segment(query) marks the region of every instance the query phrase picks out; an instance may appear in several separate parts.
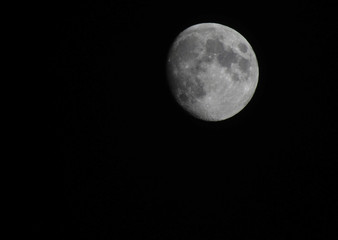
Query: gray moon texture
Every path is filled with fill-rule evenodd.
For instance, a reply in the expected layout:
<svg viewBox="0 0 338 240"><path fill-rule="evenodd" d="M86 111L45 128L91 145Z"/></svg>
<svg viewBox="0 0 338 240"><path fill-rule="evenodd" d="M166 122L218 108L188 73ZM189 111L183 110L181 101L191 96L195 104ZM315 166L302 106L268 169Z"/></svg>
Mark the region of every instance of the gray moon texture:
<svg viewBox="0 0 338 240"><path fill-rule="evenodd" d="M229 118L240 112L249 102L253 96L257 86L259 73L257 58L250 44L240 33L229 27L215 23L201 23L190 27L186 29L177 36L170 49L168 54L167 69L167 75L171 92L179 105L185 110L193 116L199 119L207 121L221 121Z"/></svg>

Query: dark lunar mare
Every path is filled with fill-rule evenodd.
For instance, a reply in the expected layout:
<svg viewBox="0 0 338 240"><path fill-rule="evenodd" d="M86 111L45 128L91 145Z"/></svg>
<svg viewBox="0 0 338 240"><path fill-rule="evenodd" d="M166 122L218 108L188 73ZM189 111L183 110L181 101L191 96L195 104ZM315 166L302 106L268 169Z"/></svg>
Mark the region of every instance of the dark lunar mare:
<svg viewBox="0 0 338 240"><path fill-rule="evenodd" d="M247 46L243 43L239 43L238 46L241 52L246 53L247 49Z"/></svg>
<svg viewBox="0 0 338 240"><path fill-rule="evenodd" d="M244 58L235 52L230 48L225 48L223 44L218 38L213 38L215 39L208 39L206 42L205 47L206 51L204 55L201 59L203 61L208 63L212 62L215 57L220 65L223 67L225 67L231 71L231 64L234 63L238 63L239 67L242 72L247 73L249 69L250 65L250 61L249 60ZM247 50L247 46L243 43L239 43L239 47L242 52L246 52ZM234 82L235 81L239 81L240 79L238 75L238 74L233 73L229 72L232 74Z"/></svg>
<svg viewBox="0 0 338 240"><path fill-rule="evenodd" d="M231 64L234 63L236 63L239 56L231 49L228 50L223 52L217 56L217 59L220 65L224 67L231 68Z"/></svg>
<svg viewBox="0 0 338 240"><path fill-rule="evenodd" d="M218 54L224 52L224 48L222 42L217 39L208 39L205 46L207 54Z"/></svg>
<svg viewBox="0 0 338 240"><path fill-rule="evenodd" d="M239 57L232 49L225 49L223 43L217 38L214 39L209 39L207 40L205 45L206 51L204 59L211 59L211 61L212 61L216 55L216 57L219 64L224 67L230 68L232 63L236 63Z"/></svg>
<svg viewBox="0 0 338 240"><path fill-rule="evenodd" d="M241 70L245 73L247 73L248 70L250 66L249 60L245 59L246 58L241 58L239 61L239 66Z"/></svg>

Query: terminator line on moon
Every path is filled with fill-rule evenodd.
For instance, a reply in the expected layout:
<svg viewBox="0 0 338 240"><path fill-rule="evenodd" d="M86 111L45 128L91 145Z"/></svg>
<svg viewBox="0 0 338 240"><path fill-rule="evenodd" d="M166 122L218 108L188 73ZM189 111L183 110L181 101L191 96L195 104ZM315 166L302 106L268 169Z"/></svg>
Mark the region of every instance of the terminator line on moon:
<svg viewBox="0 0 338 240"><path fill-rule="evenodd" d="M188 28L179 34L172 45L168 55L167 72L170 88L174 97L181 107L197 118L207 121L219 121L227 119L240 112L248 103L254 94L258 81L259 70L256 56L252 48L246 39L235 30L223 25L215 23L201 23Z"/></svg>

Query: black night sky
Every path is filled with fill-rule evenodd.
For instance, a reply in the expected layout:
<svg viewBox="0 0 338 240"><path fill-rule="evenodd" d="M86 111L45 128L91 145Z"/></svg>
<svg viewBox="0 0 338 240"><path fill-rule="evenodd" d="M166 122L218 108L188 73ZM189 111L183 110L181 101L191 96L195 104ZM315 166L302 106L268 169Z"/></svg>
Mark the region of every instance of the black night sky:
<svg viewBox="0 0 338 240"><path fill-rule="evenodd" d="M60 4L46 6L45 37L49 41L46 47L48 69L51 79L54 115L49 138L45 145L51 145L50 162L59 169L61 194L52 193L47 182L37 186L35 203L37 209L31 230L35 235L47 232L47 236L60 233L60 239L154 239L289 239L293 237L300 239L331 239L337 224L337 155L337 123L335 116L338 108L337 93L337 22L334 18L334 6L320 1L301 1L261 3L252 0L250 4L242 1L222 1L221 5L212 2L158 1L83 1L79 4ZM204 22L216 22L237 30L249 41L258 59L260 75L255 95L245 109L230 119L220 122L206 122L193 118L182 110L171 97L166 80L165 67L168 50L175 37L188 26ZM46 169L43 174L50 175Z"/></svg>

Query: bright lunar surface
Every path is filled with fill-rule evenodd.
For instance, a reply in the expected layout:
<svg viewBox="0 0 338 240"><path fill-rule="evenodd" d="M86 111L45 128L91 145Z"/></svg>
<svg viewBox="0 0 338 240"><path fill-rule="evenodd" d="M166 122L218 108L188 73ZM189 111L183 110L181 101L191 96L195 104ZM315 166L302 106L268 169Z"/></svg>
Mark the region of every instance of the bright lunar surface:
<svg viewBox="0 0 338 240"><path fill-rule="evenodd" d="M224 120L233 116L242 110L248 103L254 94L258 81L258 75L259 73L257 60L254 51L246 39L236 31L226 26L214 23L202 23L190 27L179 34L172 45L168 55L167 71L170 88L177 102L188 112L192 115L200 119L207 121L219 121Z"/></svg>

